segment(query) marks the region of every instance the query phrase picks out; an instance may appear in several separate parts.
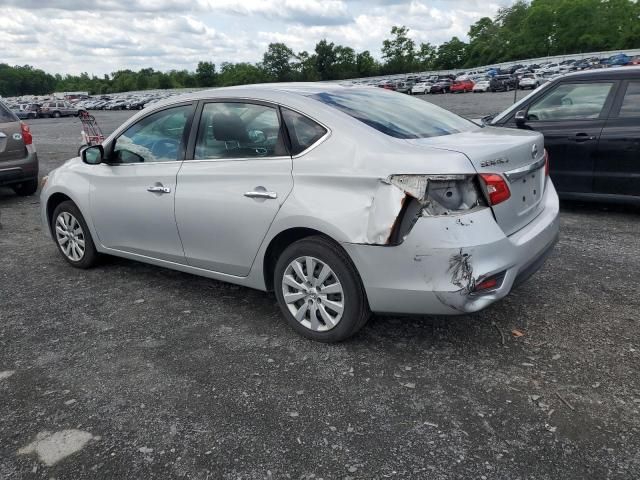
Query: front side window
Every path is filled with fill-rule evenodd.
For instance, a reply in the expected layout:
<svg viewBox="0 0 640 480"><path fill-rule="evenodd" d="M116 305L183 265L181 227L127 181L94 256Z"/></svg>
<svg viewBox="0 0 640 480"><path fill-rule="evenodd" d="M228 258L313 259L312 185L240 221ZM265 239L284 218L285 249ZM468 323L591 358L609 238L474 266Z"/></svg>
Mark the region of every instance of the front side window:
<svg viewBox="0 0 640 480"><path fill-rule="evenodd" d="M396 138L407 139L434 137L458 133L481 128L472 122L439 107L409 96L373 89L346 89L327 91L311 95L312 98L341 111L383 133Z"/></svg>
<svg viewBox="0 0 640 480"><path fill-rule="evenodd" d="M619 114L619 117L640 117L640 81L633 81L628 84L627 88Z"/></svg>
<svg viewBox="0 0 640 480"><path fill-rule="evenodd" d="M298 113L286 108L282 108L283 119L286 125L292 145L291 150L291 155L298 155L310 147L314 144L327 133L326 129L314 121Z"/></svg>
<svg viewBox="0 0 640 480"><path fill-rule="evenodd" d="M528 111L528 119L534 121L538 120L543 121L597 119L600 115L614 83L604 82L602 83L586 83L562 84L548 93L530 107Z"/></svg>
<svg viewBox="0 0 640 480"><path fill-rule="evenodd" d="M186 124L192 109L190 105L166 109L153 114L146 117L127 129L116 141L113 152L112 163L141 163L175 161L180 159L181 145Z"/></svg>
<svg viewBox="0 0 640 480"><path fill-rule="evenodd" d="M204 105L198 131L194 155L194 159L221 159L273 157L287 155L283 139L277 109L273 107L249 103L231 102L215 102Z"/></svg>

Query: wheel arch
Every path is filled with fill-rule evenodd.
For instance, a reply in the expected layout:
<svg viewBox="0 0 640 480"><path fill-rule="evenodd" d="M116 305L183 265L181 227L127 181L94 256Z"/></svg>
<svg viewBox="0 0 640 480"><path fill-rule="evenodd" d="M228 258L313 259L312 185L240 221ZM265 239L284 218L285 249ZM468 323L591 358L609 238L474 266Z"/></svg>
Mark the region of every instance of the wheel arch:
<svg viewBox="0 0 640 480"><path fill-rule="evenodd" d="M350 258L348 254L336 240L329 235L321 231L314 228L304 227L291 227L280 232L271 239L266 249L262 260L263 264L262 268L264 284L267 291L272 291L274 287L273 283L276 263L279 257L289 245L295 242L308 237L317 236L323 237L333 243L344 251L345 255Z"/></svg>
<svg viewBox="0 0 640 480"><path fill-rule="evenodd" d="M60 192L54 192L47 200L46 209L46 213L47 223L50 233L53 234L52 225L52 217L54 212L58 205L66 201L71 201L77 206L79 205L70 197L64 193Z"/></svg>

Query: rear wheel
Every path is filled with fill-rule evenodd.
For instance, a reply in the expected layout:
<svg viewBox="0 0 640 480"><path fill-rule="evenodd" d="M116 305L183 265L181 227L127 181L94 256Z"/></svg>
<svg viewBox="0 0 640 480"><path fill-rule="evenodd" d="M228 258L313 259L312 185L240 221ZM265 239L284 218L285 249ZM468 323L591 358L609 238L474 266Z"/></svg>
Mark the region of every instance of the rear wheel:
<svg viewBox="0 0 640 480"><path fill-rule="evenodd" d="M300 240L292 244L280 255L275 268L274 279L277 300L288 324L300 335L321 342L338 342L349 338L364 326L371 315L363 286L354 265L343 250L325 237L315 236Z"/></svg>
<svg viewBox="0 0 640 480"><path fill-rule="evenodd" d="M53 113L52 116L52 117L56 118L60 118L61 116L60 112L57 112L57 111Z"/></svg>
<svg viewBox="0 0 640 480"><path fill-rule="evenodd" d="M38 186L38 179L32 179L13 186L13 189L16 194L20 196L29 196L35 194L37 190Z"/></svg>
<svg viewBox="0 0 640 480"><path fill-rule="evenodd" d="M77 268L87 269L95 265L98 259L98 254L86 223L81 213L75 204L71 201L66 201L58 205L54 211L51 221L52 225L51 227L54 239L59 250L67 262Z"/></svg>

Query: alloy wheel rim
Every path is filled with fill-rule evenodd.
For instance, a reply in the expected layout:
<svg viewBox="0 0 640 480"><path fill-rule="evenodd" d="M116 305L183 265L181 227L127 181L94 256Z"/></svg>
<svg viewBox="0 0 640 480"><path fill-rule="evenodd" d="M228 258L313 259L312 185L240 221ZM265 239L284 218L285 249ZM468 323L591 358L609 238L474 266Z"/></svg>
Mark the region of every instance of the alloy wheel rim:
<svg viewBox="0 0 640 480"><path fill-rule="evenodd" d="M282 280L282 287L283 297L289 311L300 324L313 331L321 332L330 330L338 324L343 316L345 301L343 287L334 271L324 262L314 257L303 256L295 259L286 267Z"/></svg>
<svg viewBox="0 0 640 480"><path fill-rule="evenodd" d="M70 212L61 212L56 219L55 228L56 239L62 251L66 257L73 261L79 261L84 257L85 251L85 238L83 230L78 220Z"/></svg>

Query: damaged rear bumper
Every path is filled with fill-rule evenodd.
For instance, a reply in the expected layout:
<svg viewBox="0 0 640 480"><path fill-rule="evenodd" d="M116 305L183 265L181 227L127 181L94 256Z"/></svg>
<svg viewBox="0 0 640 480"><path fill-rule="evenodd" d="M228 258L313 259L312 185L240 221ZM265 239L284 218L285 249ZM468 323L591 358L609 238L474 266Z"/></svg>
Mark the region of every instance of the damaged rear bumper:
<svg viewBox="0 0 640 480"><path fill-rule="evenodd" d="M381 246L347 243L343 244L359 272L366 290L371 310L378 313L423 314L460 314L478 311L507 295L517 284L521 283L539 269L557 241L559 232L559 208L558 197L552 183L548 183L543 199L544 209L531 223L510 236L506 236L497 224L490 209L486 208L464 215L420 218L402 244L395 246ZM492 276L499 276L501 283L495 289L484 292L474 292L476 285Z"/></svg>

